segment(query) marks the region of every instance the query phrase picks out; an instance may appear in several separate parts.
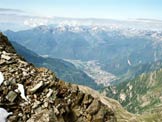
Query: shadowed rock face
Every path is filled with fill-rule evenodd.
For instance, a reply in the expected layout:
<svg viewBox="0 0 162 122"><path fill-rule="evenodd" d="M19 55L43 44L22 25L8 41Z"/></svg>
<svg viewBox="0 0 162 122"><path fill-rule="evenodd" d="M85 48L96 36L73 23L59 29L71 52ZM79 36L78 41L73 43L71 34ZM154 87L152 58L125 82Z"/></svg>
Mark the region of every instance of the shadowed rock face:
<svg viewBox="0 0 162 122"><path fill-rule="evenodd" d="M5 37L1 32L0 34L0 50L3 51L10 52L11 53L15 53L15 51L11 44L8 40L7 37Z"/></svg>
<svg viewBox="0 0 162 122"><path fill-rule="evenodd" d="M7 118L9 122L117 122L115 115L114 110L109 106L103 103L100 99L80 90L79 86L70 84L60 80L56 77L54 73L47 69L43 68L36 68L31 64L27 62L17 54L12 46L8 41L7 38L0 33L0 72L2 72L4 79L3 83L0 86L0 107L5 109L9 112L13 112L13 114ZM21 92L18 88L18 84L23 85L24 90L26 99L22 98Z"/></svg>

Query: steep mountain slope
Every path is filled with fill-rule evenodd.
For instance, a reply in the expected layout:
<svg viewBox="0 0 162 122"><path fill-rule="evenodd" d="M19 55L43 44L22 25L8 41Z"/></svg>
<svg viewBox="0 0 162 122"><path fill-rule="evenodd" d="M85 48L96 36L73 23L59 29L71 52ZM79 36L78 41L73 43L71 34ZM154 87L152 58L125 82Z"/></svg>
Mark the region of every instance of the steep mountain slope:
<svg viewBox="0 0 162 122"><path fill-rule="evenodd" d="M162 105L162 90L161 92L162 86L162 80L161 82L162 76L162 69L158 69L160 70L156 70L149 73L144 73L137 77L131 80L128 80L126 81L107 88L106 88L104 92L107 93L107 96L113 98L117 100L129 111L135 113L158 113L161 108L160 106Z"/></svg>
<svg viewBox="0 0 162 122"><path fill-rule="evenodd" d="M120 82L123 82L124 81L133 79L137 77L143 73L149 73L162 68L162 60L159 60L157 61L144 64L142 64L135 66L128 70L128 72L122 75L124 76L120 77L120 79L117 79L119 80L113 83L116 84Z"/></svg>
<svg viewBox="0 0 162 122"><path fill-rule="evenodd" d="M111 99L105 97L101 95L97 92L87 87L70 84L58 79L52 72L47 69L43 68L36 68L31 64L27 62L21 57L17 55L13 47L8 41L6 37L0 34L0 67L1 77L0 92L1 92L0 97L0 108L6 109L8 111L12 112L8 119L9 121L14 122L23 122L21 121L28 122L60 122L133 122L131 121L138 122L147 122L139 116L136 116L127 112L115 101ZM1 113L2 117L5 115Z"/></svg>
<svg viewBox="0 0 162 122"><path fill-rule="evenodd" d="M115 75L120 76L126 73L130 69L135 66L155 61L160 60L162 56L161 32L153 31L145 31L130 29L112 29L108 27L102 26L77 26L58 25L54 26L42 26L32 29L24 31L14 32L10 31L6 31L5 33L11 41L15 41L32 50L41 55L47 55L50 57L76 60L89 61L96 60L101 64L101 68Z"/></svg>
<svg viewBox="0 0 162 122"><path fill-rule="evenodd" d="M29 50L19 44L15 42L11 42L16 50L18 54L22 55L28 61L34 64L35 66L40 67L45 67L50 69L55 72L57 76L61 78L63 80L69 81L69 82L82 85L88 86L94 89L98 89L101 87L97 85L92 78L90 78L87 74L82 71L78 69L72 64L63 60L54 58L44 58Z"/></svg>

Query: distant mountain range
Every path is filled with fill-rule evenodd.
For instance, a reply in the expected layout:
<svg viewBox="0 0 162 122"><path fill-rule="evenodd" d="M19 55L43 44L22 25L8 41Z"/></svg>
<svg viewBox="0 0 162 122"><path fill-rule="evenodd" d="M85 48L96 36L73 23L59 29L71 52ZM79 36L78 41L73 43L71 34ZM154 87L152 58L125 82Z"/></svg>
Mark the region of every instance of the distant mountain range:
<svg viewBox="0 0 162 122"><path fill-rule="evenodd" d="M162 32L156 31L147 30L125 29L114 28L103 26L79 26L57 25L52 25L50 26L42 26L27 30L15 32L11 31L5 31L5 33L9 38L12 41L19 43L29 49L35 52L40 55L45 56L56 58L65 59L79 60L84 61L88 61L95 60L99 62L102 69L115 75L116 76L122 76L130 70L138 65L145 64L156 61L161 60L162 54Z"/></svg>
<svg viewBox="0 0 162 122"><path fill-rule="evenodd" d="M32 13L27 13L23 11L20 12L16 11L14 13L10 12L4 12L4 11L0 13L0 27L2 31L8 30L10 29L14 31L16 31L28 29L42 25L65 25L76 26L80 25L85 26L89 25L91 26L98 25L115 27L120 28L131 28L149 30L162 30L161 28L162 26L162 20L156 20L144 18L134 19L118 20L113 19L95 18L74 18L58 17L46 16L46 17L34 15L29 15Z"/></svg>

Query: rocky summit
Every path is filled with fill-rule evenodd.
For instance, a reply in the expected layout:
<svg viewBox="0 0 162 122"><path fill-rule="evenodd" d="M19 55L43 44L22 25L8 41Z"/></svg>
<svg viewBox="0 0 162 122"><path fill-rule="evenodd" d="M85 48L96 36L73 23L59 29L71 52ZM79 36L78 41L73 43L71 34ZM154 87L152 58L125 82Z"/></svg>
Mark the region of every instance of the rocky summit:
<svg viewBox="0 0 162 122"><path fill-rule="evenodd" d="M107 105L102 102L99 97L96 97L90 94L86 93L83 87L71 84L58 79L53 72L45 68L36 68L31 64L27 62L20 56L16 54L16 52L6 37L1 33L0 36L0 71L1 75L0 94L0 109L7 112L7 116L0 116L1 121L16 122L116 122L117 120L113 108Z"/></svg>

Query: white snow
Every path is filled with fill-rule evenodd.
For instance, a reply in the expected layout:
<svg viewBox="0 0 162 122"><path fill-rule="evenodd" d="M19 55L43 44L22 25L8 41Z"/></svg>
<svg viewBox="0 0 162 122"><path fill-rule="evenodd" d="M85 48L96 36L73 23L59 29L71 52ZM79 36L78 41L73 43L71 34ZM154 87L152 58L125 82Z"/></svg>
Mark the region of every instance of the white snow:
<svg viewBox="0 0 162 122"><path fill-rule="evenodd" d="M21 96L24 100L28 101L25 95L25 93L24 86L22 84L18 84L17 83L18 87L19 92L20 90Z"/></svg>
<svg viewBox="0 0 162 122"><path fill-rule="evenodd" d="M47 18L31 18L29 19L28 19L24 21L24 25L31 26L29 27L34 27L42 25L47 25L49 21Z"/></svg>
<svg viewBox="0 0 162 122"><path fill-rule="evenodd" d="M4 77L1 71L0 74L0 86L2 84L4 80Z"/></svg>
<svg viewBox="0 0 162 122"><path fill-rule="evenodd" d="M4 108L0 108L0 122L6 122L7 117L10 115L12 115L12 112L10 112L8 113Z"/></svg>
<svg viewBox="0 0 162 122"><path fill-rule="evenodd" d="M128 60L128 64L131 66L132 65L129 59Z"/></svg>

